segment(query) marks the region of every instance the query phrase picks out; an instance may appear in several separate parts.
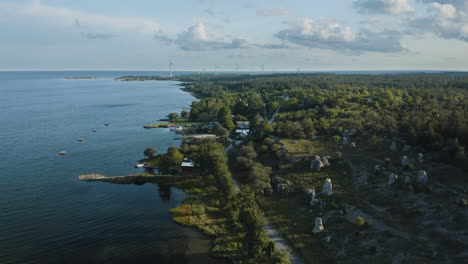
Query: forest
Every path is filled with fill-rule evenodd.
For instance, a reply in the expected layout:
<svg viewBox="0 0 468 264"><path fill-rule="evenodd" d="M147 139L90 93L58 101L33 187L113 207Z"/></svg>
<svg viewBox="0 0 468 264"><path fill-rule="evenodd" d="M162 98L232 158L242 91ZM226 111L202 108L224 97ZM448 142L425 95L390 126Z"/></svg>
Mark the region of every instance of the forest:
<svg viewBox="0 0 468 264"><path fill-rule="evenodd" d="M216 116L221 108L228 106L235 120L250 120L253 125L254 135L265 137L269 134L290 138L304 139L321 135L340 136L344 130L349 130L354 135L365 135L378 141L382 137L397 137L405 139L412 145L417 145L440 152L441 158L461 166L466 166L468 162L465 151L468 145L468 74L458 73L448 73L432 74L397 74L377 75L301 74L245 75L199 75L178 77L185 82L185 89L198 97L200 101L193 102L189 118L194 121L203 116ZM280 110L272 126L258 126L258 115L268 118L279 106Z"/></svg>

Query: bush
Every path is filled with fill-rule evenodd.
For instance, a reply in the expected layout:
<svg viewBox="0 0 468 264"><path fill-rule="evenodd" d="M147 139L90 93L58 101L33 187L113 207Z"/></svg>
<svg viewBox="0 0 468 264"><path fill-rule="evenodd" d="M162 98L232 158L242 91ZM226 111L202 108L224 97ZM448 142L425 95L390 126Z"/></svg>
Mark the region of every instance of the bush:
<svg viewBox="0 0 468 264"><path fill-rule="evenodd" d="M358 227L362 227L364 226L366 222L364 218L360 216L358 216L356 220L356 224Z"/></svg>
<svg viewBox="0 0 468 264"><path fill-rule="evenodd" d="M384 159L384 162L386 166L389 166L391 164L392 160L390 157L388 157Z"/></svg>
<svg viewBox="0 0 468 264"><path fill-rule="evenodd" d="M338 151L335 153L335 157L337 160L341 160L343 157L343 156L342 152Z"/></svg>

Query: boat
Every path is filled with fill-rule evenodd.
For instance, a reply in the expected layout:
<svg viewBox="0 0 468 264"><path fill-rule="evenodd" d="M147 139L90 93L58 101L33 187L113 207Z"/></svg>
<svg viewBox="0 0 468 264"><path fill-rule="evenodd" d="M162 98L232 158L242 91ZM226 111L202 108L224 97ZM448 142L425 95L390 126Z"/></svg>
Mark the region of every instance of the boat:
<svg viewBox="0 0 468 264"><path fill-rule="evenodd" d="M142 168L146 166L148 166L148 164L144 163L140 164L137 164L133 166L136 168Z"/></svg>
<svg viewBox="0 0 468 264"><path fill-rule="evenodd" d="M108 126L109 126L110 123L106 123L103 125Z"/></svg>
<svg viewBox="0 0 468 264"><path fill-rule="evenodd" d="M57 153L60 155L65 155L68 153L65 151L61 151Z"/></svg>
<svg viewBox="0 0 468 264"><path fill-rule="evenodd" d="M97 131L97 129L93 129L90 131L95 132Z"/></svg>
<svg viewBox="0 0 468 264"><path fill-rule="evenodd" d="M85 138L78 138L77 141L81 141L80 142L85 140L83 139Z"/></svg>

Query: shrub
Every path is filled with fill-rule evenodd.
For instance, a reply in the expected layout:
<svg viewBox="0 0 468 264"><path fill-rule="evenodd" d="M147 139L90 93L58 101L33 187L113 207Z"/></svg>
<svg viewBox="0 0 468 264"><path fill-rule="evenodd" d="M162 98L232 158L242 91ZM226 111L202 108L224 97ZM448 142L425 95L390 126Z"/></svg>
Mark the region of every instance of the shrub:
<svg viewBox="0 0 468 264"><path fill-rule="evenodd" d="M356 225L359 227L363 227L366 222L364 218L360 216L358 216L356 220Z"/></svg>

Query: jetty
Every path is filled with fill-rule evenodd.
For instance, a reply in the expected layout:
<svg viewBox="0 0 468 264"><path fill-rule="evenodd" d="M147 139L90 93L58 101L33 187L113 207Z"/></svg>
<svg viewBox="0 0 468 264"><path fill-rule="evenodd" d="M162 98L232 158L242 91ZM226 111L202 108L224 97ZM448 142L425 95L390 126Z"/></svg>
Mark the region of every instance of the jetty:
<svg viewBox="0 0 468 264"><path fill-rule="evenodd" d="M112 183L123 184L143 184L147 182L153 183L164 182L174 182L172 181L194 177L190 174L186 175L170 175L158 174L142 173L125 175L115 176L106 176L101 174L95 173L90 174L86 174L78 176L78 181L88 181L86 182L96 181Z"/></svg>

